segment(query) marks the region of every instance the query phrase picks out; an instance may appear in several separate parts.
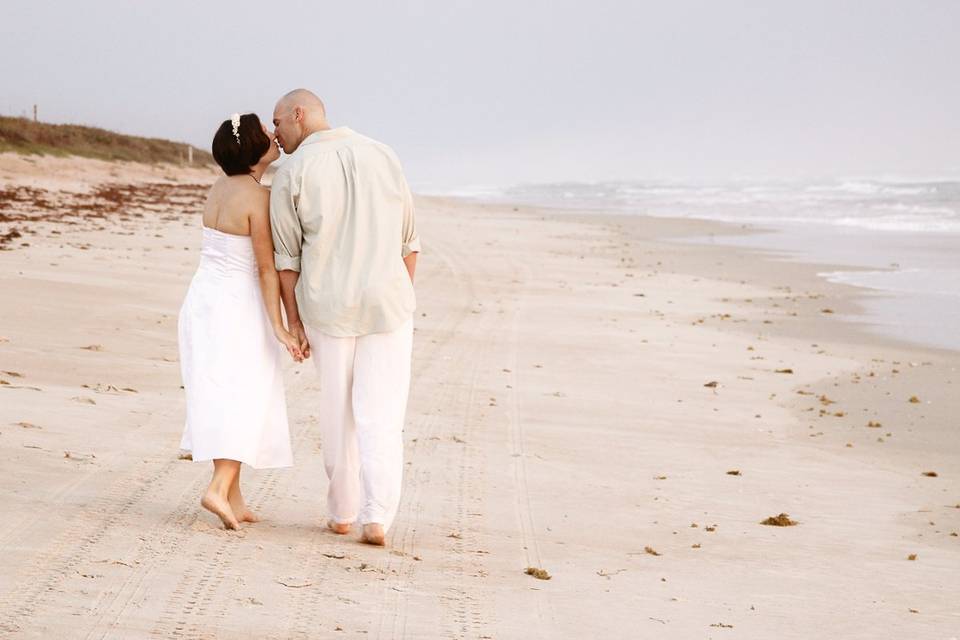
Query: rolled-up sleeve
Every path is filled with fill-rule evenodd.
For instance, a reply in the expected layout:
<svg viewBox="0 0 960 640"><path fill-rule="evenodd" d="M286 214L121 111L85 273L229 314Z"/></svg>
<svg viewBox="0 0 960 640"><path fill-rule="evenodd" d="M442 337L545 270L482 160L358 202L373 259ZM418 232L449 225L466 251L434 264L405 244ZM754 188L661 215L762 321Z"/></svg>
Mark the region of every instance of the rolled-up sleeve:
<svg viewBox="0 0 960 640"><path fill-rule="evenodd" d="M405 179L402 175L400 177L403 196L403 215L401 256L405 258L412 253L421 251L420 238L416 228L415 217L412 194Z"/></svg>
<svg viewBox="0 0 960 640"><path fill-rule="evenodd" d="M302 228L296 205L299 195L299 191L289 169L282 167L276 173L271 187L270 202L270 216L276 269L280 271L285 270L300 271L300 259L302 240Z"/></svg>

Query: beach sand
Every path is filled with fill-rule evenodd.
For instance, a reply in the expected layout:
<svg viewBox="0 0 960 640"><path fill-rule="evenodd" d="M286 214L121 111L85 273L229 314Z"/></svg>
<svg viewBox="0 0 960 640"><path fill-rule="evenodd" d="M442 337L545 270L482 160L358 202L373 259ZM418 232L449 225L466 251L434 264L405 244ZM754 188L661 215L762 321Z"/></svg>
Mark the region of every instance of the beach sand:
<svg viewBox="0 0 960 640"><path fill-rule="evenodd" d="M683 236L737 233L738 227L700 221L572 214L433 198L418 198L418 225L425 244L418 264L413 379L405 433L406 472L401 507L384 550L323 529L326 485L319 448L313 364L289 364L285 371L296 467L242 473L248 502L265 521L230 533L198 505L211 468L177 456L185 409L177 361L176 316L197 261L201 231L197 208L213 171L0 155L0 160L0 288L4 300L0 324L0 629L4 638L948 638L960 636L960 436L957 394L959 355L877 337L840 318L857 312L856 289L816 278L816 267L745 249L682 243ZM785 513L795 526L760 524Z"/></svg>

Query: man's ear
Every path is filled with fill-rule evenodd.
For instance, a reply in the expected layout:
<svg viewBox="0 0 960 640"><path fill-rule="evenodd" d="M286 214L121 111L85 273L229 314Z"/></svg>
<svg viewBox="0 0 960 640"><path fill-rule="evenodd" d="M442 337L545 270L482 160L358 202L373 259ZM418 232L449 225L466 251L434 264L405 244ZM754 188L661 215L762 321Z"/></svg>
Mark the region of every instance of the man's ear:
<svg viewBox="0 0 960 640"><path fill-rule="evenodd" d="M295 106L294 110L295 120L298 122L302 122L304 118L304 109L300 106Z"/></svg>

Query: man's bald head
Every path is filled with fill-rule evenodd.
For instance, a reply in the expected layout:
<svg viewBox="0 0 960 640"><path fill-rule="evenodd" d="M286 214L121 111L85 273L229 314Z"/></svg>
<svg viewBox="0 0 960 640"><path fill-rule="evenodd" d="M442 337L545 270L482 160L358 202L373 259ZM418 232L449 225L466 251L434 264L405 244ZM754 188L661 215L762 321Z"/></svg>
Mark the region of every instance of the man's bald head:
<svg viewBox="0 0 960 640"><path fill-rule="evenodd" d="M303 88L299 88L291 91L282 96L277 104L278 108L292 109L298 106L302 107L304 110L313 112L318 111L325 116L326 112L325 107L321 99L315 93Z"/></svg>
<svg viewBox="0 0 960 640"><path fill-rule="evenodd" d="M327 122L325 106L320 98L308 89L299 88L287 93L279 99L274 109L273 120L278 141L286 153L293 153L299 146L303 139L312 133L330 128Z"/></svg>

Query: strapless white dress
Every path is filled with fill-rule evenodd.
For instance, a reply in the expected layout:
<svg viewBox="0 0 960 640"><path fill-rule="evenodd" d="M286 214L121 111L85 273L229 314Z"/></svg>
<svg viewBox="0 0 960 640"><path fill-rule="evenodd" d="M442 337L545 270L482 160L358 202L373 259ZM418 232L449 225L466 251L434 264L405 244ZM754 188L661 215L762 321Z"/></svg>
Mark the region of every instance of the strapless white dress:
<svg viewBox="0 0 960 640"><path fill-rule="evenodd" d="M180 447L191 452L194 460L230 459L240 461L256 468L283 467L293 465L281 364L282 348L274 336L263 304L251 238L222 232L204 226L200 264L191 282L178 319L179 350L182 378L186 396L186 423Z"/></svg>

